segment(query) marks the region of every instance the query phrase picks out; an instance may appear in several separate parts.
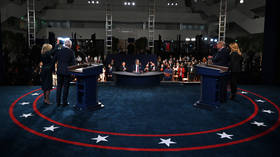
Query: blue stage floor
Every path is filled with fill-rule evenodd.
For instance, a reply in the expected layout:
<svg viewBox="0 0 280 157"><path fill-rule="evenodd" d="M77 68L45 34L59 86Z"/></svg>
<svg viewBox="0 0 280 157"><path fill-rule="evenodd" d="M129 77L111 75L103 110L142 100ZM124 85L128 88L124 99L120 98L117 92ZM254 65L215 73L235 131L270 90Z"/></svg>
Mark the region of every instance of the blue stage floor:
<svg viewBox="0 0 280 157"><path fill-rule="evenodd" d="M174 157L185 156L203 157L208 156L218 157L277 156L280 137L279 130L280 120L279 116L280 88L273 86L252 85L240 86L241 90L235 101L229 101L217 109L211 110L199 109L192 106L199 98L200 86L193 84L163 84L157 87L143 88L123 88L107 84L99 86L98 91L99 100L106 106L102 109L95 111L77 111L72 108L76 101L75 85L70 88L69 101L71 105L66 107L55 107L55 88L51 94L52 105L43 105L40 87L30 86L14 86L0 87L0 95L1 101L0 112L1 126L0 130L1 150L1 156L8 157L34 156L47 157L65 156L69 157L80 156L106 156L110 157L121 156L170 156ZM55 127L52 132L50 125Z"/></svg>

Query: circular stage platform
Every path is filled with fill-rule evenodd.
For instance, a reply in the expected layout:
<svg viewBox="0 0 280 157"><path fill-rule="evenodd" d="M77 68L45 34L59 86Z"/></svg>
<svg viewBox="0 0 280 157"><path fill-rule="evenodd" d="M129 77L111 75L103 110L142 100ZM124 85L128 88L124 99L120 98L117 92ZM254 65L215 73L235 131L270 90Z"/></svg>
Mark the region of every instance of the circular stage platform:
<svg viewBox="0 0 280 157"><path fill-rule="evenodd" d="M38 136L55 141L79 146L113 150L134 151L184 151L209 149L241 144L255 140L264 136L274 131L280 124L279 107L269 99L253 92L240 88L238 98L234 101L229 101L217 109L211 110L206 110L192 107L192 105L199 97L200 85L165 85L147 88L121 88L117 86L105 85L99 86L99 99L104 103L105 108L93 112L83 111L82 112L76 111L70 105L64 108L53 105L46 105L42 104L42 91L39 89L31 90L16 99L10 106L9 114L13 122L25 130ZM73 106L75 103L75 88L71 86L69 100ZM55 101L55 88L51 94L51 99Z"/></svg>

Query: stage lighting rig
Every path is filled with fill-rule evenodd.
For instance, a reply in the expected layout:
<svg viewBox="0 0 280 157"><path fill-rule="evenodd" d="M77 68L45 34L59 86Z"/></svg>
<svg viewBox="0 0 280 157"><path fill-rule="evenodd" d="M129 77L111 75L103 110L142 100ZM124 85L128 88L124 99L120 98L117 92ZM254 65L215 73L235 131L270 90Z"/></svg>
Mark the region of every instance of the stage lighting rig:
<svg viewBox="0 0 280 157"><path fill-rule="evenodd" d="M126 1L122 3L124 4L122 5L127 6L136 6L136 2L132 1Z"/></svg>
<svg viewBox="0 0 280 157"><path fill-rule="evenodd" d="M98 0L88 0L88 4L95 5L99 5L100 3L100 1Z"/></svg>
<svg viewBox="0 0 280 157"><path fill-rule="evenodd" d="M173 0L169 0L171 1L168 1L167 6L172 6L170 7L174 6L178 6L179 2Z"/></svg>

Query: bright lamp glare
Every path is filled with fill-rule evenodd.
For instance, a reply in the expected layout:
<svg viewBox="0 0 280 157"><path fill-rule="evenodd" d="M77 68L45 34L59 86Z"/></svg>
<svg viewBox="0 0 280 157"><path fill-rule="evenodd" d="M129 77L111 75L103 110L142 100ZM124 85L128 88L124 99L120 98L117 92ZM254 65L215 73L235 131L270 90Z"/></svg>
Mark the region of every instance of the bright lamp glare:
<svg viewBox="0 0 280 157"><path fill-rule="evenodd" d="M191 41L196 41L196 38L191 38Z"/></svg>
<svg viewBox="0 0 280 157"><path fill-rule="evenodd" d="M206 37L204 37L204 40L207 41L209 39Z"/></svg>
<svg viewBox="0 0 280 157"><path fill-rule="evenodd" d="M186 41L190 41L191 39L190 38L186 38Z"/></svg>

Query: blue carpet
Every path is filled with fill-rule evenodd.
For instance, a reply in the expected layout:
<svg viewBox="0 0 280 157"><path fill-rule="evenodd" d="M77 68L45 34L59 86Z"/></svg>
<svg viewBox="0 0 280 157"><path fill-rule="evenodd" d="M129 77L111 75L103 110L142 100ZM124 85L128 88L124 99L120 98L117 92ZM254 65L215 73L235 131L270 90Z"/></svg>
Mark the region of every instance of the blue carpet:
<svg viewBox="0 0 280 157"><path fill-rule="evenodd" d="M177 134L206 131L233 125L245 120L255 112L254 104L244 97L238 95L235 101L229 101L222 105L218 109L208 110L195 108L191 105L199 99L200 86L196 85L178 85L162 85L158 87L142 88L125 88L109 85L100 85L98 92L99 99L105 106L104 108L96 111L77 111L72 108L76 101L75 88L74 86L70 88L69 101L71 105L63 108L52 105L47 106L42 103L42 97L38 100L37 107L40 112L53 120L64 124L96 131L109 132L108 134L96 133L78 130L60 126L45 119L36 114L31 105L38 95L34 95L29 94L20 100L15 105L13 113L15 117L19 122L37 132L58 138L93 145L109 147L156 149L160 150L193 147L197 147L209 145L222 144L239 140L259 134L265 131L277 122L278 113L274 106L267 102L256 102L259 108L258 114L244 124L224 130L210 132L208 133L185 136L171 136ZM1 148L1 156L40 156L44 157L57 156L107 156L111 157L120 156L213 156L221 157L246 156L277 156L279 136L279 128L266 135L251 141L223 147L187 151L171 152L160 152L114 150L98 148L93 148L64 143L37 136L25 130L13 123L9 115L9 108L14 101L22 95L41 87L27 86L17 86L15 87L0 87L1 95L0 117L2 126L0 130ZM279 105L280 101L279 97L280 93L279 87L267 86L254 86L242 86L241 88L257 93L269 99ZM165 139L169 138L175 143L168 146L164 144L159 144L160 138ZM224 132L233 135L231 139L222 139L216 134ZM98 143L90 138L96 138L98 135L107 136L107 141L102 141ZM43 132L44 128L52 125L59 127L53 132L49 131ZM265 123L266 127L260 127L250 124L255 121ZM260 98L252 94L248 93L244 94L254 101ZM26 118L19 117L24 113L32 113L33 116ZM263 109L274 111L274 114L267 114L262 112ZM55 103L55 89L51 94L51 100ZM145 137L140 135L158 135L155 137L151 136ZM122 136L114 135L117 133L130 136ZM30 102L30 104L20 105L23 102ZM40 89L37 93L43 93Z"/></svg>

